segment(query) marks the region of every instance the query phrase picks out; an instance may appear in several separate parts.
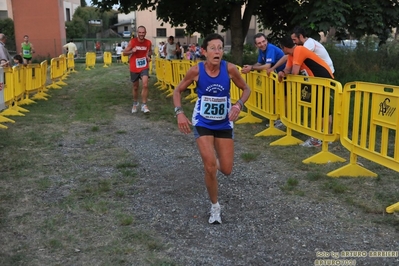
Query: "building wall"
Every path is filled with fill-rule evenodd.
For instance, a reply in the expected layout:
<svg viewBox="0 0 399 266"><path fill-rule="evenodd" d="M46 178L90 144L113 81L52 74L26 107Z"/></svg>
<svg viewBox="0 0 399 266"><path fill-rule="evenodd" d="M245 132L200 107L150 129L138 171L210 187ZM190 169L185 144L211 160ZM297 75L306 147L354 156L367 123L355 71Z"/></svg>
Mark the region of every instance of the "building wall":
<svg viewBox="0 0 399 266"><path fill-rule="evenodd" d="M80 0L65 0L63 1L64 9L64 20L67 21L73 20L72 19L73 15L75 11L80 5ZM68 18L67 9L69 9L69 20Z"/></svg>
<svg viewBox="0 0 399 266"><path fill-rule="evenodd" d="M158 44L158 43L162 41L167 42L167 38L170 36L175 36L175 42L179 42L183 45L184 43L188 44L190 43L194 43L198 42L200 35L199 33L195 33L191 36L187 37L182 37L180 38L176 37L175 30L178 29L182 30L186 27L173 27L168 23L164 23L161 27L162 21L157 20L155 11L152 12L148 10L142 11L137 11L135 15L136 16L135 31L138 26L142 25L146 27L147 33L146 37L151 41L154 46ZM157 33L157 29L164 29L165 35L161 36ZM119 20L119 15L118 18Z"/></svg>
<svg viewBox="0 0 399 266"><path fill-rule="evenodd" d="M66 38L63 0L16 0L18 1L13 1L12 12L14 18L15 32L17 47L17 52L20 53L21 49L20 45L23 41L23 36L27 34L36 51L33 58L38 56L45 57L57 57L63 53L62 45L64 44Z"/></svg>
<svg viewBox="0 0 399 266"><path fill-rule="evenodd" d="M12 0L0 0L0 19L4 19L9 18L13 19L12 12L10 12L10 10L12 11Z"/></svg>

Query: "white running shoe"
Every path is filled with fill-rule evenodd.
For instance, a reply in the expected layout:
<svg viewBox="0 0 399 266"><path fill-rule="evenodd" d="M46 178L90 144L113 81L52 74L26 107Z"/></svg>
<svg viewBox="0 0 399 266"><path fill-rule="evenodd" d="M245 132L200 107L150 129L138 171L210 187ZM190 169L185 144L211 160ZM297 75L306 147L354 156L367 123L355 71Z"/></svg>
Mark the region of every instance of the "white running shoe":
<svg viewBox="0 0 399 266"><path fill-rule="evenodd" d="M138 110L139 103L135 104L137 105L133 104L132 109L131 113L132 112L133 113L137 113L137 108Z"/></svg>
<svg viewBox="0 0 399 266"><path fill-rule="evenodd" d="M221 210L220 206L218 207L211 207L210 213L210 217L208 222L211 224L220 224L222 223L221 218Z"/></svg>
<svg viewBox="0 0 399 266"><path fill-rule="evenodd" d="M148 105L144 104L141 106L141 111L145 113L149 113L150 111L147 106Z"/></svg>
<svg viewBox="0 0 399 266"><path fill-rule="evenodd" d="M285 125L282 123L280 119L278 119L274 121L274 127L278 129L285 129ZM267 122L266 127L270 127L270 123L269 125Z"/></svg>
<svg viewBox="0 0 399 266"><path fill-rule="evenodd" d="M280 121L282 120L276 120L274 123L274 127L280 129L284 129L285 127L285 125Z"/></svg>
<svg viewBox="0 0 399 266"><path fill-rule="evenodd" d="M306 147L320 147L322 145L322 141L315 138L311 138L307 139L304 143L300 144L301 146Z"/></svg>

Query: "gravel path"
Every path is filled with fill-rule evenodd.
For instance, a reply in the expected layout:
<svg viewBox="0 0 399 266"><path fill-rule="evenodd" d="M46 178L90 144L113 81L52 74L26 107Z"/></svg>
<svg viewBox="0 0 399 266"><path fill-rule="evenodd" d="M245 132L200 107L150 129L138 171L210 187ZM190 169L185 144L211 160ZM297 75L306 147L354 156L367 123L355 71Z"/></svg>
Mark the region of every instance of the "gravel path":
<svg viewBox="0 0 399 266"><path fill-rule="evenodd" d="M237 137L235 143L235 163L232 175L228 177L219 174L219 201L222 207L222 225L209 225L207 221L210 205L203 179L202 163L192 135L186 136L181 134L173 124L148 121L143 114L132 115L127 113L119 114L113 125L119 130L125 130L128 134L118 134L117 145L124 147L138 159L140 165L138 179L134 186L137 192L131 200L132 211L143 227L156 231L167 246L166 254L181 265L316 265L318 259L334 259L331 252L338 252L339 258L334 255L342 265L356 265L354 264L342 264L344 260L357 265L399 265L399 234L390 227L373 223L366 214L341 202L337 199L330 199L320 202L305 196L287 195L280 188L291 175L303 176L300 169L291 169L289 164L273 158L271 152L265 148L256 161L246 163L238 156L244 152L248 152L244 142ZM369 252L374 250L395 251L396 258L371 258ZM348 254L348 257L341 257L343 251L363 251L367 253Z"/></svg>

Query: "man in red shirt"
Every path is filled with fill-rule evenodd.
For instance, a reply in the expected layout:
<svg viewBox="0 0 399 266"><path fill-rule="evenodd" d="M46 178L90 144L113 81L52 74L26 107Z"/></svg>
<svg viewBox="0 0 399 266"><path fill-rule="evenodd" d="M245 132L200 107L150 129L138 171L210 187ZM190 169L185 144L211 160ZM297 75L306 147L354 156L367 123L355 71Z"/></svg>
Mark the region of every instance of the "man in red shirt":
<svg viewBox="0 0 399 266"><path fill-rule="evenodd" d="M133 97L133 102L132 113L136 113L139 105L138 99L139 89L139 80L142 79L142 87L141 96L142 100L141 111L145 113L149 113L150 111L147 106L148 89L149 67L149 63L151 59L152 49L152 45L151 41L145 38L146 34L146 28L143 26L139 26L137 30L137 37L131 39L127 47L123 51L123 55L130 56L130 68L131 80L133 83L133 87L132 91Z"/></svg>

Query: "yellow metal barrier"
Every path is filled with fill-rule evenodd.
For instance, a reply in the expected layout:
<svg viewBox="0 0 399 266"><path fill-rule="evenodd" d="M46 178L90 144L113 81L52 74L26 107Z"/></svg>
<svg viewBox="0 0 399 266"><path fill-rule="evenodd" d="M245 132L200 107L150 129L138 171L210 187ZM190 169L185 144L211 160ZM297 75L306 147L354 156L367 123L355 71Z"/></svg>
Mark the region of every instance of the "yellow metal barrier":
<svg viewBox="0 0 399 266"><path fill-rule="evenodd" d="M55 89L60 89L62 85L67 85L66 83L62 81L62 79L64 75L64 62L65 56L64 58L60 57L57 58L53 58L51 59L50 72L50 78L52 82L53 83L46 87L48 88Z"/></svg>
<svg viewBox="0 0 399 266"><path fill-rule="evenodd" d="M399 202L396 203L387 207L386 210L387 213L391 213L398 212L399 210Z"/></svg>
<svg viewBox="0 0 399 266"><path fill-rule="evenodd" d="M179 77L180 80L182 80L186 74L189 69L196 64L194 61L184 59L179 61L182 63L174 69L174 71L177 70ZM191 90L189 95L185 97L186 100L190 100L191 102L195 102L197 99L197 95L195 91L196 87L196 83L194 82L188 86L187 89Z"/></svg>
<svg viewBox="0 0 399 266"><path fill-rule="evenodd" d="M69 72L68 74L67 63L67 59L65 55L63 54L62 53L59 57L60 59L60 63L63 74L61 78L61 80L67 79ZM68 85L66 84L60 84L63 85Z"/></svg>
<svg viewBox="0 0 399 266"><path fill-rule="evenodd" d="M174 88L172 85L173 79L173 75L172 64L171 60L163 60L163 64L165 73L164 78L164 83L166 86L166 90L167 96L165 97L169 97L173 95L173 92Z"/></svg>
<svg viewBox="0 0 399 266"><path fill-rule="evenodd" d="M44 94L45 97L52 97L44 92L47 92L48 90L48 89L46 85L47 81L47 74L48 64L47 60L45 60L40 64L41 66L41 70L42 76L41 74L42 79L41 82L42 86L41 90Z"/></svg>
<svg viewBox="0 0 399 266"><path fill-rule="evenodd" d="M155 60L155 72L157 80L157 81L154 85L159 87L160 89L163 85L164 74L163 63L163 59L157 58Z"/></svg>
<svg viewBox="0 0 399 266"><path fill-rule="evenodd" d="M274 121L279 118L278 103L279 100L277 87L278 82L276 73L270 73L269 77L265 71L257 72L258 71L253 71L249 73L248 72L246 80L251 89L251 95L245 105L247 108L247 114L241 119L235 122L239 124L244 123L259 123L263 121L259 118L254 116L252 112L259 114L261 116L270 120L270 127L255 135L256 136L275 136L284 135L286 133L274 127Z"/></svg>
<svg viewBox="0 0 399 266"><path fill-rule="evenodd" d="M153 61L154 59L151 55L150 60L148 63L149 65L149 75L152 75L154 70L153 71L154 66Z"/></svg>
<svg viewBox="0 0 399 266"><path fill-rule="evenodd" d="M19 111L20 112L28 112L30 111L26 109L19 106L21 104L25 94L26 90L26 67L24 66L15 66L11 69L13 69L14 87L14 103L12 108Z"/></svg>
<svg viewBox="0 0 399 266"><path fill-rule="evenodd" d="M181 60L171 60L172 76L171 83L171 87L172 85L173 89L178 85L184 76L182 76L179 74L179 70L182 65ZM172 92L173 95L173 90Z"/></svg>
<svg viewBox="0 0 399 266"><path fill-rule="evenodd" d="M125 55L124 56L122 52L121 57L121 62L124 64L128 64L129 62L129 56Z"/></svg>
<svg viewBox="0 0 399 266"><path fill-rule="evenodd" d="M4 86L5 92L4 96L7 109L1 112L0 115L9 116L25 116L24 112L29 112L28 110L18 106L18 101L21 100L24 94L24 80L23 73L24 66L15 66L12 68L4 68L4 79L5 81Z"/></svg>
<svg viewBox="0 0 399 266"><path fill-rule="evenodd" d="M104 52L103 56L104 66L102 67L109 67L112 63L112 53L110 52Z"/></svg>
<svg viewBox="0 0 399 266"><path fill-rule="evenodd" d="M293 130L318 139L322 140L322 150L315 155L302 161L305 163L315 163L320 164L334 162L342 162L346 160L328 151L328 143L338 139L338 126L340 119L341 106L339 106L342 95L342 86L339 82L329 79L296 75L289 75L283 82L279 84L278 91L280 99L286 95L286 100L281 100L279 111L281 120L287 128L286 136L274 141L269 145L294 145L304 143L291 135ZM331 132L329 132L330 113L334 118L332 121Z"/></svg>
<svg viewBox="0 0 399 266"><path fill-rule="evenodd" d="M362 176L376 177L378 175L357 164L357 157L360 156L374 162L399 172L399 117L398 113L399 99L399 86L359 82L352 82L345 85L343 94L342 109L346 111L342 121L340 140L343 146L351 152L349 164L327 174L332 177L349 176L357 177ZM353 118L353 123L350 122L350 118Z"/></svg>
<svg viewBox="0 0 399 266"><path fill-rule="evenodd" d="M6 101L6 96L5 98L6 93L6 89L4 77L5 77L4 72L4 70L1 66L0 68L0 111L2 111L7 108ZM0 123L8 122L15 123L15 121L8 118L4 116L0 113ZM7 129L8 127L2 124L0 124L0 128ZM12 98L11 96L10 98Z"/></svg>
<svg viewBox="0 0 399 266"><path fill-rule="evenodd" d="M41 86L41 72L40 65L38 64L28 64L25 68L25 98L18 102L22 105L35 103L34 101L30 99L30 95L38 92Z"/></svg>
<svg viewBox="0 0 399 266"><path fill-rule="evenodd" d="M46 88L47 76L47 62L45 59L44 61L40 63L39 68L36 70L35 68L35 76L40 78L37 80L39 87L37 93L31 98L34 100L39 99L43 100L47 100L48 99L46 98L51 96L46 93L49 90Z"/></svg>
<svg viewBox="0 0 399 266"><path fill-rule="evenodd" d="M85 59L86 68L84 69L89 70L90 70L95 67L96 59L96 53L94 52L87 52L86 55L86 61Z"/></svg>
<svg viewBox="0 0 399 266"><path fill-rule="evenodd" d="M231 82L230 89L230 95L232 103L234 103L239 100L242 94L242 90L237 87L234 83L235 82ZM241 71L242 68L238 66L237 67L238 71L240 72L243 79L247 82L247 74L242 74ZM241 110L239 116L240 117L244 117L248 115L246 111ZM241 121L240 123L242 123Z"/></svg>

